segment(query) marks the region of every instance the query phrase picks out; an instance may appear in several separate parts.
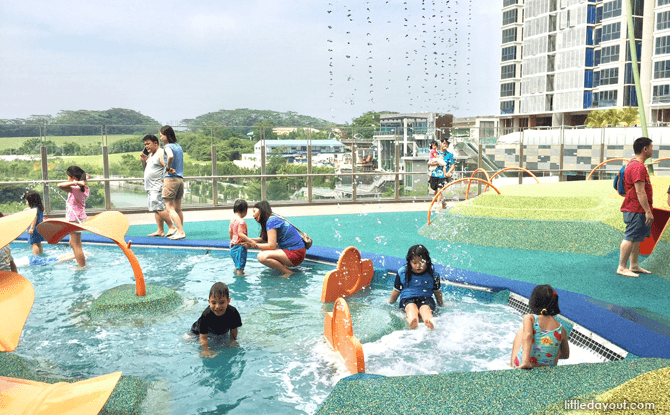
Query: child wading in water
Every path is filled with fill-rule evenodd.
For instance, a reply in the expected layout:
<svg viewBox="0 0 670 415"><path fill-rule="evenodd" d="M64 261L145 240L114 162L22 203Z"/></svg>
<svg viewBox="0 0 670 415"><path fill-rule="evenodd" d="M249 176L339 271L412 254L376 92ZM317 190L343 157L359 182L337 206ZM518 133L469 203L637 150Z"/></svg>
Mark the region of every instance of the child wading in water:
<svg viewBox="0 0 670 415"><path fill-rule="evenodd" d="M515 368L528 369L539 366L556 366L558 359L569 359L569 346L566 329L553 317L559 314L558 295L550 285L538 285L533 291L529 300L529 305L533 314L524 315L522 328L518 331L514 340L510 365Z"/></svg>
<svg viewBox="0 0 670 415"><path fill-rule="evenodd" d="M33 190L29 190L24 196L24 199L30 208L37 208L37 213L36 217L31 224L28 230L29 236L28 240L31 246L34 255L41 255L43 252L42 242L46 240L34 228L44 220L43 215L44 209L41 197L39 193Z"/></svg>
<svg viewBox="0 0 670 415"><path fill-rule="evenodd" d="M211 287L209 297L209 307L203 312L201 316L191 327L191 333L198 335L202 350L201 357L213 357L217 354L209 349L208 335L223 335L230 332L230 339L229 346L235 346L238 332L238 328L242 326L240 315L236 308L230 305L230 301L229 290L226 284L222 282L217 282Z"/></svg>
<svg viewBox="0 0 670 415"><path fill-rule="evenodd" d="M420 315L428 329L434 329L432 320L436 305L433 299L433 294L439 306L444 306L439 273L435 272L428 250L423 245L415 245L410 248L406 256L407 264L399 269L390 298L388 303L394 303L400 297L399 307L405 310L410 329L415 329L418 325Z"/></svg>
<svg viewBox="0 0 670 415"><path fill-rule="evenodd" d="M86 220L87 216L85 211L86 201L89 196L90 192L87 182L89 175L77 166L70 166L67 170L68 181L58 183L59 188L69 193L66 203L66 220L70 222L76 222L80 223ZM80 267L85 267L86 264L85 257L81 242L81 233L77 232L71 232L69 243L72 248L77 262Z"/></svg>
<svg viewBox="0 0 670 415"><path fill-rule="evenodd" d="M237 199L234 204L233 211L235 215L233 219L230 222L229 230L230 246L230 253L235 265L237 275L244 275L244 269L246 264L247 254L247 248L241 244L244 243L254 243L248 236L247 223L242 219L247 215L248 205L244 199Z"/></svg>

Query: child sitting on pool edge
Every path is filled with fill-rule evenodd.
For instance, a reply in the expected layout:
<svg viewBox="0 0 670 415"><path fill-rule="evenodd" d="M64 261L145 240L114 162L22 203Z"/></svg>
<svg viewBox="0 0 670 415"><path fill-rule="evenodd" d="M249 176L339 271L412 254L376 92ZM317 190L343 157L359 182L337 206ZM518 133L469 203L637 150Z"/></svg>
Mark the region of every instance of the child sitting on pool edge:
<svg viewBox="0 0 670 415"><path fill-rule="evenodd" d="M230 332L230 346L235 346L238 332L238 328L242 326L240 315L236 308L230 305L230 301L229 290L226 284L222 282L217 282L211 287L208 301L209 307L204 311L199 319L192 325L191 330L192 333L199 336L200 343L203 350L201 354L202 357L213 357L217 354L209 349L208 334L223 335Z"/></svg>
<svg viewBox="0 0 670 415"><path fill-rule="evenodd" d="M406 259L407 264L399 269L390 298L388 303L394 303L400 297L399 307L405 310L410 329L415 329L418 325L420 315L428 329L434 329L432 320L436 305L433 299L434 295L438 305L444 306L441 288L440 275L435 272L428 250L423 245L414 245L408 251Z"/></svg>
<svg viewBox="0 0 670 415"><path fill-rule="evenodd" d="M558 295L550 285L537 285L533 291L529 300L529 306L533 314L526 314L523 319L523 326L518 331L514 340L510 365L515 368L528 369L539 366L556 366L558 359L567 359L570 355L567 331L553 316L560 314L558 302Z"/></svg>

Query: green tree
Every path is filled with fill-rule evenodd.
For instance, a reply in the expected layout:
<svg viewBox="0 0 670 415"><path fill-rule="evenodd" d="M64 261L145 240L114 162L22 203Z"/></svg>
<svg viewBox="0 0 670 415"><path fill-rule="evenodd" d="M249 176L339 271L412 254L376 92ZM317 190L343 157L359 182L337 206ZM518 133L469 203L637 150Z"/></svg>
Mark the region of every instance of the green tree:
<svg viewBox="0 0 670 415"><path fill-rule="evenodd" d="M621 110L620 114L620 118L619 122L627 126L635 125L640 123L639 116L638 107L626 107Z"/></svg>

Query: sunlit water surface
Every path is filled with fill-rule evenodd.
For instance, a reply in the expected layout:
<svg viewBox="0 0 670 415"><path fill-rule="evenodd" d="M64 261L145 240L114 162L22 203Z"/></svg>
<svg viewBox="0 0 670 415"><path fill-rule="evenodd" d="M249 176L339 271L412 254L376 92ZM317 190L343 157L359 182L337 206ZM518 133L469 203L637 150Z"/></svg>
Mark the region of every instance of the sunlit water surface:
<svg viewBox="0 0 670 415"><path fill-rule="evenodd" d="M88 268L78 271L74 262L48 266L19 267L19 272L34 284L36 298L16 353L30 359L40 372L69 377L88 378L120 370L125 375L137 376L150 384L144 413L200 414L207 413L314 413L340 379L349 375L339 357L331 349L323 337L324 312L332 310L332 304L321 304L320 297L324 273L333 266L305 262L291 279L279 278L250 257L245 276L235 276L232 261L225 252L145 249L134 249L148 283L175 289L184 299L184 304L175 311L162 315L142 316L134 315L112 320L93 320L86 314L92 301L107 290L120 285L134 283L133 273L125 256L116 248L86 246ZM483 303L468 297L445 295L447 306L439 310L432 331L422 325L416 330L408 330L403 311L387 303L394 276L377 279L372 287L348 299L353 318L354 333L363 344L367 372L389 376L506 369L515 332L521 326L521 316L505 305ZM230 348L225 340L213 346L218 354L213 358L201 358L199 343L185 335L207 305L208 290L215 281L224 281L231 290L231 302L240 312L243 324L239 331L239 346ZM29 246L12 243L13 255L18 258L30 255ZM598 360L587 352L574 352L570 363ZM69 246L46 246L45 253L54 256L69 252Z"/></svg>

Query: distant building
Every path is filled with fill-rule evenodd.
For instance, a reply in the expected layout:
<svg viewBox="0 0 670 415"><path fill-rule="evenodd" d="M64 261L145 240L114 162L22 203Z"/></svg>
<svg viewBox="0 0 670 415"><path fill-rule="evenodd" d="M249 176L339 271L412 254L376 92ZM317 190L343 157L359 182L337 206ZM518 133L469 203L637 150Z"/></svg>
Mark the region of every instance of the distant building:
<svg viewBox="0 0 670 415"><path fill-rule="evenodd" d="M530 127L584 126L588 113L593 110L638 106L628 39L628 9L624 0L503 0L500 87L499 96L501 125L505 134ZM641 87L647 121L651 123L670 122L670 0L631 0Z"/></svg>
<svg viewBox="0 0 670 415"><path fill-rule="evenodd" d="M279 136L284 135L288 135L292 132L294 132L298 130L298 129L308 131L315 133L321 131L319 130L314 128L292 127L274 127L272 130L275 135Z"/></svg>
<svg viewBox="0 0 670 415"><path fill-rule="evenodd" d="M458 141L458 137L467 137L471 140L477 142L481 141L494 140L499 136L499 119L495 116L479 116L473 117L454 118L452 131Z"/></svg>
<svg viewBox="0 0 670 415"><path fill-rule="evenodd" d="M242 154L242 160L234 161L237 166L243 168L253 168L261 166L262 144L265 143L265 150L266 160L272 155L273 151L280 150L282 157L286 158L289 163L307 163L307 152L308 140L265 140L257 142L254 146L254 154ZM316 165L333 165L341 161L345 152L345 146L338 140L331 139L329 140L310 140L313 164Z"/></svg>

